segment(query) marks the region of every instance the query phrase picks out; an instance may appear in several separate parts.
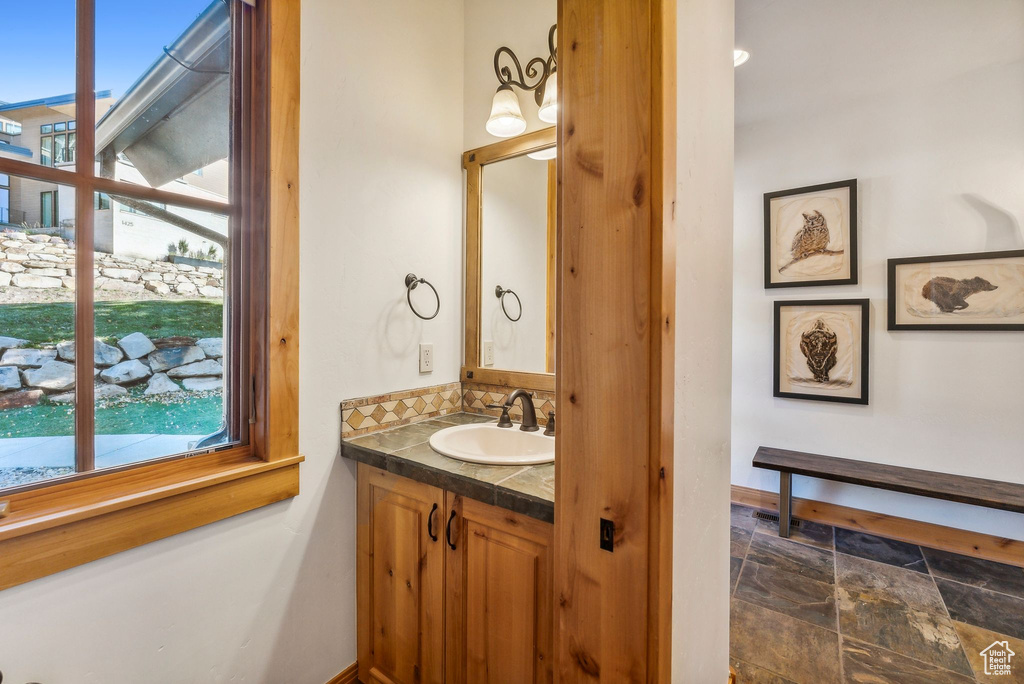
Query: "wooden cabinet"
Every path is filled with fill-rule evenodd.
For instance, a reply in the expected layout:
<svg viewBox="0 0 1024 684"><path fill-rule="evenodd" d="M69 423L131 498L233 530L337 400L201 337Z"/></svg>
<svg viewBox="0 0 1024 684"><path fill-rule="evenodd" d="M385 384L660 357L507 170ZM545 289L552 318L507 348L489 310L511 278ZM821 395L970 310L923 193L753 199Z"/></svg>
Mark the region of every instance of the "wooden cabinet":
<svg viewBox="0 0 1024 684"><path fill-rule="evenodd" d="M361 464L358 468L357 596L359 680L365 684L439 684L444 681L444 543L441 538L441 515L445 504L444 491Z"/></svg>
<svg viewBox="0 0 1024 684"><path fill-rule="evenodd" d="M457 512L451 540L456 549L448 547L446 562L446 684L524 684L552 682L553 613L552 609L553 525L448 493L447 510Z"/></svg>
<svg viewBox="0 0 1024 684"><path fill-rule="evenodd" d="M553 525L362 465L359 469L358 603L360 680L366 684L415 684L421 682L444 682L448 684L548 684L553 681L553 585Z"/></svg>

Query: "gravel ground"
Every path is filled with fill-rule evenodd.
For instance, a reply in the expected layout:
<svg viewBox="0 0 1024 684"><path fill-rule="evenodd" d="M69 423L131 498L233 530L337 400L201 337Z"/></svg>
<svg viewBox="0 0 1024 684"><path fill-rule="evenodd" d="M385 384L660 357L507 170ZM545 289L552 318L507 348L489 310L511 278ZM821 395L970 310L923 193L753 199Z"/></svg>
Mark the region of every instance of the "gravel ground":
<svg viewBox="0 0 1024 684"><path fill-rule="evenodd" d="M0 489L26 484L70 474L74 472L74 467L47 467L37 468L17 467L15 468L0 468Z"/></svg>
<svg viewBox="0 0 1024 684"><path fill-rule="evenodd" d="M0 286L0 304L30 304L64 302L74 302L74 291L66 289L34 289ZM215 298L198 297L194 295L180 295L172 293L165 295L161 295L145 290L137 292L109 291L95 290L95 301L146 301L150 300L173 301L195 300L206 301L220 301Z"/></svg>

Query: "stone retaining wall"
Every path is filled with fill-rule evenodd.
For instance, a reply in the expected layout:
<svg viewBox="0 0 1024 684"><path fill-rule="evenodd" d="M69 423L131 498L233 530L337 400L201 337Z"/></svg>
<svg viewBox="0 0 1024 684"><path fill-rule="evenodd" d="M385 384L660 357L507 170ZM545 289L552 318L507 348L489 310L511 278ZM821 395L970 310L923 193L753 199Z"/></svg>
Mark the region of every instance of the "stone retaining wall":
<svg viewBox="0 0 1024 684"><path fill-rule="evenodd" d="M223 338L208 338L174 337L151 340L140 331L121 338L114 346L97 339L94 343L94 375L96 379L95 394L97 399L114 399L128 394L127 387L146 383L145 395L153 395L221 390L223 382ZM0 410L37 405L44 397L54 403L74 403L76 344L72 341L62 342L51 348L30 348L25 340L0 336Z"/></svg>
<svg viewBox="0 0 1024 684"><path fill-rule="evenodd" d="M223 297L223 270L218 268L175 263L96 252L94 260L95 289L107 291L139 292L147 290L158 295L176 294L186 296ZM28 235L22 232L0 231L0 286L30 289L75 289L75 249L61 238L44 234Z"/></svg>

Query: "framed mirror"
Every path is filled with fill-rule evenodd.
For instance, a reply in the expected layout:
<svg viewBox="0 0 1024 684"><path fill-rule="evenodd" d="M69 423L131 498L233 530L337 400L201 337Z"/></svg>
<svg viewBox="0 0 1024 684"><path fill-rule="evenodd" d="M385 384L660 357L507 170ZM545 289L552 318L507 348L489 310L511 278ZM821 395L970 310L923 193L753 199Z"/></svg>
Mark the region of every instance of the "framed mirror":
<svg viewBox="0 0 1024 684"><path fill-rule="evenodd" d="M532 390L554 390L556 335L557 172L554 151L557 145L554 126L470 151L462 156L466 175L466 234L465 361L462 372L463 380Z"/></svg>

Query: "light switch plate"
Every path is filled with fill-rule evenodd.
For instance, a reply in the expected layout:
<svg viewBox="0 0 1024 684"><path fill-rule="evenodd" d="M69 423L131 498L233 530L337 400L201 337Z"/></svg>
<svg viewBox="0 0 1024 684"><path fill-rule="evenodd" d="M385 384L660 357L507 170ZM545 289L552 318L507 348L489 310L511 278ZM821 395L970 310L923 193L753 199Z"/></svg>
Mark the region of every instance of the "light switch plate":
<svg viewBox="0 0 1024 684"><path fill-rule="evenodd" d="M494 345L493 341L488 340L483 342L483 366L494 366Z"/></svg>
<svg viewBox="0 0 1024 684"><path fill-rule="evenodd" d="M433 371L434 351L432 343L421 343L419 346L419 373L429 373Z"/></svg>

